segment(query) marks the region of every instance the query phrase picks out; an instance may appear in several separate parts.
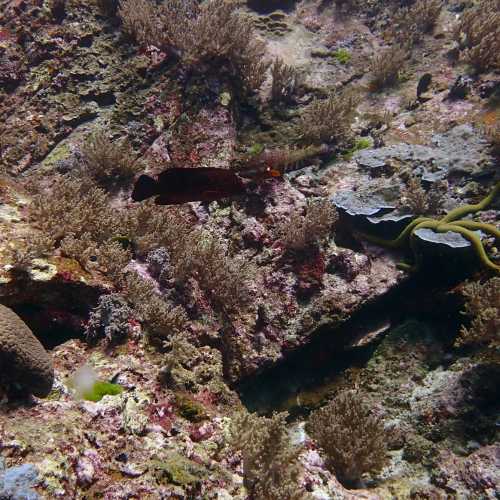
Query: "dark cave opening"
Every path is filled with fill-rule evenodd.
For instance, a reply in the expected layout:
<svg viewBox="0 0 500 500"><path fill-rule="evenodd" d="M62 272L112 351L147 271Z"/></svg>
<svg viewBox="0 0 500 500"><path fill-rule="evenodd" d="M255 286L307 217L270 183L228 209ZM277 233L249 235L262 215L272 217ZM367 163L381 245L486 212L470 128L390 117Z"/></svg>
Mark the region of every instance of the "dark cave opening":
<svg viewBox="0 0 500 500"><path fill-rule="evenodd" d="M60 345L72 339L83 339L83 335L85 319L84 317L72 312L54 307L43 306L27 303L22 303L11 306L12 310L26 323L33 333L47 350L51 350Z"/></svg>

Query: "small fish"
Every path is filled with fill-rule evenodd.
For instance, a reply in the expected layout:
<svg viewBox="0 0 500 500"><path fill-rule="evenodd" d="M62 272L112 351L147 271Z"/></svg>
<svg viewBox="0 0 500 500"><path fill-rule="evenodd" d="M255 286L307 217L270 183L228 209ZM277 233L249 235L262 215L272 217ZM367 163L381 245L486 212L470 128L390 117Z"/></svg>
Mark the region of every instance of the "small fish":
<svg viewBox="0 0 500 500"><path fill-rule="evenodd" d="M420 79L417 85L417 89L416 93L417 95L417 99L419 99L422 94L428 90L432 80L432 75L429 73L425 73Z"/></svg>
<svg viewBox="0 0 500 500"><path fill-rule="evenodd" d="M237 174L241 177L257 181L284 176L285 173L302 168L306 162L315 156L325 154L329 152L329 148L326 146L315 147L310 145L309 147L297 149L286 149L264 150L261 153L240 158L236 163L240 163L237 169Z"/></svg>
<svg viewBox="0 0 500 500"><path fill-rule="evenodd" d="M247 179L251 179L255 181L262 181L271 178L281 177L283 174L283 172L269 164L265 162L254 164L250 164L246 165L237 171L237 174L242 177Z"/></svg>
<svg viewBox="0 0 500 500"><path fill-rule="evenodd" d="M181 204L196 201L213 201L232 196L242 195L246 192L244 183L233 171L220 168L209 167L205 168L170 168L159 174L156 179L146 175L141 175L136 182L132 194L132 200L140 202L156 195L155 204L162 205Z"/></svg>

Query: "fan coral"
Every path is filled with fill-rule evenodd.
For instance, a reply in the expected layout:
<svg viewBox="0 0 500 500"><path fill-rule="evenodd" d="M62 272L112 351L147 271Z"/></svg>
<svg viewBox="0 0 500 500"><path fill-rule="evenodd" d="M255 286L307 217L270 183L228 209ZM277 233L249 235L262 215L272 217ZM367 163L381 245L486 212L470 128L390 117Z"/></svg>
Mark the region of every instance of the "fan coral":
<svg viewBox="0 0 500 500"><path fill-rule="evenodd" d="M42 345L19 316L7 307L0 304L0 376L10 384L19 385L25 390L39 397L45 397L51 392L54 376L54 371L51 358Z"/></svg>
<svg viewBox="0 0 500 500"><path fill-rule="evenodd" d="M484 344L494 348L500 348L500 278L494 277L484 283L472 282L465 285L463 292L466 302L464 313L472 319L469 329L463 325L455 345L478 344Z"/></svg>
<svg viewBox="0 0 500 500"><path fill-rule="evenodd" d="M286 421L287 413L278 413L269 418L261 417L245 412L240 412L233 416L231 424L231 431L230 446L242 452L243 464L244 483L252 498L263 500L274 500L278 499L297 500L307 498L299 486L298 481L300 473L298 458L301 448L291 444Z"/></svg>
<svg viewBox="0 0 500 500"><path fill-rule="evenodd" d="M347 485L355 484L364 472L378 472L385 464L387 460L386 451L386 434L381 419L372 413L368 407L363 404L360 394L354 391L344 391L324 407L311 414L307 424L307 431L323 450L327 457L327 463L341 481Z"/></svg>

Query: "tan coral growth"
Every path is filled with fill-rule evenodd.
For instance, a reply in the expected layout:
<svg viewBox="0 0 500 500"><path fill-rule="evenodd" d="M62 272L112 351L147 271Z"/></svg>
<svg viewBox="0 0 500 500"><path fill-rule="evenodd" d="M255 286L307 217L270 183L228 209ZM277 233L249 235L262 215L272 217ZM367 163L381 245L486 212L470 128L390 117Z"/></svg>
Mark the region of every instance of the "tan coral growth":
<svg viewBox="0 0 500 500"><path fill-rule="evenodd" d="M17 314L7 307L0 305L0 376L9 383L18 384L36 396L45 397L50 393L53 384L54 372L52 361L49 355L41 344L28 327Z"/></svg>
<svg viewBox="0 0 500 500"><path fill-rule="evenodd" d="M299 484L301 469L299 459L301 447L292 444L286 420L287 413L278 413L268 418L259 416L243 411L233 415L230 430L230 445L242 453L244 484L252 498L263 500L285 499L290 500L304 500L310 498Z"/></svg>
<svg viewBox="0 0 500 500"><path fill-rule="evenodd" d="M465 285L463 292L466 302L464 313L473 319L468 329L463 325L455 345L478 344L482 344L494 348L500 348L500 278L494 277L484 283L472 282Z"/></svg>
<svg viewBox="0 0 500 500"><path fill-rule="evenodd" d="M316 411L311 415L307 424L307 430L311 436L325 452L327 459L327 464L333 471L340 481L347 485L356 484L364 472L378 472L387 463L387 439L381 419L377 416L363 403L361 394L356 391L344 391L324 407Z"/></svg>
<svg viewBox="0 0 500 500"><path fill-rule="evenodd" d="M500 0L481 0L478 4L464 13L455 31L455 39L458 41L462 59L473 67L478 72L486 71L489 69L496 69L500 68Z"/></svg>

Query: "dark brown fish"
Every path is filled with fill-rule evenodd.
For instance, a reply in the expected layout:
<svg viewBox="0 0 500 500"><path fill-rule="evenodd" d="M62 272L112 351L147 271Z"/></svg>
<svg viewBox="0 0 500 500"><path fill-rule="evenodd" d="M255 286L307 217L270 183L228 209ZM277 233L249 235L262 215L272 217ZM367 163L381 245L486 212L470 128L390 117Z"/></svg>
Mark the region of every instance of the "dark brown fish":
<svg viewBox="0 0 500 500"><path fill-rule="evenodd" d="M159 174L156 179L146 175L141 175L136 182L132 194L132 200L137 201L142 201L156 195L155 204L162 205L181 204L196 201L213 201L228 197L241 195L245 193L245 186L242 180L232 170L210 167L205 168L170 168Z"/></svg>

